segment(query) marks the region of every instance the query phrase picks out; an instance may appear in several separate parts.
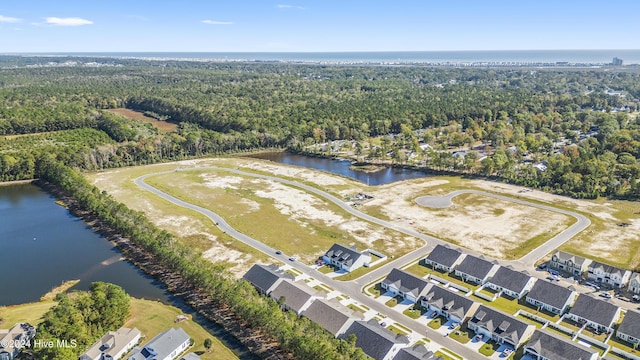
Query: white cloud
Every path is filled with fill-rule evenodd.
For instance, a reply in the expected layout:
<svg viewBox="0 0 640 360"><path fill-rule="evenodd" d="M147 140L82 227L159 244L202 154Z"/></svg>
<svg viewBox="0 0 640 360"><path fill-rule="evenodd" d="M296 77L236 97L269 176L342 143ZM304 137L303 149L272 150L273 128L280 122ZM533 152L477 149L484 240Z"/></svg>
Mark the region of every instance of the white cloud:
<svg viewBox="0 0 640 360"><path fill-rule="evenodd" d="M22 19L0 15L0 23L18 23L22 21Z"/></svg>
<svg viewBox="0 0 640 360"><path fill-rule="evenodd" d="M291 9L293 8L301 10L304 9L302 6L298 6L282 4L278 4L280 5L275 6L280 9Z"/></svg>
<svg viewBox="0 0 640 360"><path fill-rule="evenodd" d="M235 23L228 21L217 21L208 19L200 21L202 22L202 23L210 25L231 25Z"/></svg>
<svg viewBox="0 0 640 360"><path fill-rule="evenodd" d="M77 26L88 25L93 24L93 21L75 17L66 18L50 17L45 18L46 25L47 24L58 26Z"/></svg>

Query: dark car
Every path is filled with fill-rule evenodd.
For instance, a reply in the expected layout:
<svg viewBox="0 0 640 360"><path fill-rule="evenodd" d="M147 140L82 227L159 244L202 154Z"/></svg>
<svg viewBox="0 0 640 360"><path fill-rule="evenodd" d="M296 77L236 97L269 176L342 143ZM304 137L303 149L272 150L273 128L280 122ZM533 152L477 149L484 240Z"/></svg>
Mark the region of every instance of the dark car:
<svg viewBox="0 0 640 360"><path fill-rule="evenodd" d="M282 254L282 251L281 250L277 250L276 249L275 254L280 255Z"/></svg>

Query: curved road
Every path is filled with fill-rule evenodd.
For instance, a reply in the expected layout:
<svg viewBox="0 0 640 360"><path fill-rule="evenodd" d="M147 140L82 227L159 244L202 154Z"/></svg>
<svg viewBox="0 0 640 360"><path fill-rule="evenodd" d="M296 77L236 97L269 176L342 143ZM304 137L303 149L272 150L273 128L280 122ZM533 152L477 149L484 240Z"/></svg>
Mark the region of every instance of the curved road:
<svg viewBox="0 0 640 360"><path fill-rule="evenodd" d="M294 261L289 261L289 256L285 254L275 254L276 250L253 238L238 231L232 227L220 216L211 210L186 202L153 187L144 182L147 177L170 173L176 171L168 171L149 174L134 179L135 184L177 205L202 213L213 221L222 231L264 253L283 262L289 264L303 273L316 279L349 296L360 303L379 313L385 314L392 320L402 324L419 334L424 334L425 329L424 325L397 312L389 310L386 306L363 294L361 288L367 284L387 274L391 269L417 260L425 256L429 249L438 244L446 244L445 241L404 228L366 214L354 209L336 197L326 192L304 184L271 176L256 174L230 168L216 167L203 167L192 170L214 170L230 172L240 175L275 181L313 193L334 203L347 212L362 219L397 231L424 240L426 245L378 268L353 281L359 286L354 286L349 282L337 281L301 263ZM582 215L567 211L504 196L473 190L462 190L448 194L451 198L460 194L469 192L561 213L574 217L579 221L518 261L519 268L525 263L534 262L541 257L588 226L590 221ZM477 353L455 341L432 330L427 336L437 343L454 351L465 358L470 359L477 358Z"/></svg>

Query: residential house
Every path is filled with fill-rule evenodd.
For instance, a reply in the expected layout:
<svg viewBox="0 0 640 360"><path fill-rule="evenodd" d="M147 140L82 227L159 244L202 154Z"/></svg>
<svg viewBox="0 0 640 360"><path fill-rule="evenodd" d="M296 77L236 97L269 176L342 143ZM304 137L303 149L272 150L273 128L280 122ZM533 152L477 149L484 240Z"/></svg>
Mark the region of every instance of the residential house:
<svg viewBox="0 0 640 360"><path fill-rule="evenodd" d="M242 278L249 282L262 294L267 294L281 282L286 279L291 280L295 280L294 276L279 269L275 264L267 266L266 265L254 264Z"/></svg>
<svg viewBox="0 0 640 360"><path fill-rule="evenodd" d="M532 305L555 314L562 315L573 303L577 295L577 293L572 286L566 288L547 281L536 281L526 297L526 302Z"/></svg>
<svg viewBox="0 0 640 360"><path fill-rule="evenodd" d="M621 309L611 302L597 299L590 295L584 294L580 294L577 299L574 305L571 309L565 316L570 319L582 325L585 324L590 328L609 333L613 330L613 324L617 321L620 316Z"/></svg>
<svg viewBox="0 0 640 360"><path fill-rule="evenodd" d="M412 347L401 348L393 359L394 360L442 360L442 357L436 356L433 352L429 351L425 345L419 344Z"/></svg>
<svg viewBox="0 0 640 360"><path fill-rule="evenodd" d="M456 265L460 263L465 255L458 251L442 245L437 245L432 251L424 260L426 265L431 266L435 269L444 271L450 273Z"/></svg>
<svg viewBox="0 0 640 360"><path fill-rule="evenodd" d="M381 288L393 293L395 295L401 295L404 299L414 303L418 301L418 299L423 293L429 282L421 278L404 271L394 268L389 274L381 283Z"/></svg>
<svg viewBox="0 0 640 360"><path fill-rule="evenodd" d="M567 272L576 275L580 275L588 270L588 266L589 266L593 260L582 257L568 253L560 251L556 251L552 256L551 260L548 266L554 269Z"/></svg>
<svg viewBox="0 0 640 360"><path fill-rule="evenodd" d="M94 344L84 353L79 358L79 360L117 360L124 356L127 352L137 345L141 338L141 334L139 330L135 328L131 329L122 327L116 331L110 331Z"/></svg>
<svg viewBox="0 0 640 360"><path fill-rule="evenodd" d="M599 351L579 344L579 343L571 341L560 336L550 334L544 330L536 330L531 338L524 348L524 353L537 360L595 360L599 359Z"/></svg>
<svg viewBox="0 0 640 360"><path fill-rule="evenodd" d="M480 305L478 309L473 316L468 322L468 328L477 334L488 337L500 344L507 344L517 348L532 335L535 329L535 325L530 324L483 305Z"/></svg>
<svg viewBox="0 0 640 360"><path fill-rule="evenodd" d="M483 284L492 276L493 276L500 266L495 263L485 260L482 256L478 257L467 255L454 270L455 275L460 277L465 281L472 282L478 284Z"/></svg>
<svg viewBox="0 0 640 360"><path fill-rule="evenodd" d="M335 243L322 257L325 263L333 265L339 269L351 272L352 271L363 266L367 266L371 261L371 257L368 251L359 252L354 248L346 247L342 245Z"/></svg>
<svg viewBox="0 0 640 360"><path fill-rule="evenodd" d="M594 261L589 265L587 275L588 279L607 284L619 288L621 288L627 285L629 281L631 275L631 271L618 268L610 265L600 263Z"/></svg>
<svg viewBox="0 0 640 360"><path fill-rule="evenodd" d="M422 306L430 312L436 312L438 316L442 316L451 321L458 323L462 323L465 321L476 311L480 304L466 297L434 284L429 284L429 287L426 289L425 294L420 300Z"/></svg>
<svg viewBox="0 0 640 360"><path fill-rule="evenodd" d="M617 337L623 340L632 344L638 344L640 347L640 313L630 310L626 312L626 313L622 322L618 328L616 334Z"/></svg>
<svg viewBox="0 0 640 360"><path fill-rule="evenodd" d="M500 267L492 277L486 282L486 286L514 298L521 299L532 287L536 280L536 278L531 277L526 271L520 272L514 270L510 265L506 267Z"/></svg>
<svg viewBox="0 0 640 360"><path fill-rule="evenodd" d="M335 299L328 300L324 299L317 299L309 305L307 309L302 312L302 316L309 318L312 321L318 324L328 331L336 337L344 333L354 321L363 320L364 318L363 314L357 311L354 311L341 304Z"/></svg>
<svg viewBox="0 0 640 360"><path fill-rule="evenodd" d="M137 347L133 349L128 359L129 360L174 360L182 353L189 348L191 339L187 333L181 328L170 328L152 339L142 348Z"/></svg>
<svg viewBox="0 0 640 360"><path fill-rule="evenodd" d="M629 291L635 294L640 294L640 273L635 272L630 276L629 285Z"/></svg>
<svg viewBox="0 0 640 360"><path fill-rule="evenodd" d="M18 356L22 349L26 347L35 336L36 332L35 327L27 323L18 323L9 329L0 329L0 360L11 360Z"/></svg>
<svg viewBox="0 0 640 360"><path fill-rule="evenodd" d="M286 280L279 283L268 295L276 301L283 301L284 308L295 312L299 315L310 306L311 303L316 299L324 297L324 294L306 285L302 282L297 282Z"/></svg>
<svg viewBox="0 0 640 360"><path fill-rule="evenodd" d="M356 336L356 346L362 348L365 354L376 360L389 360L393 359L400 349L408 346L410 341L408 337L404 335L399 335L392 332L379 325L375 318L368 321L355 321L340 338L345 339L352 334Z"/></svg>

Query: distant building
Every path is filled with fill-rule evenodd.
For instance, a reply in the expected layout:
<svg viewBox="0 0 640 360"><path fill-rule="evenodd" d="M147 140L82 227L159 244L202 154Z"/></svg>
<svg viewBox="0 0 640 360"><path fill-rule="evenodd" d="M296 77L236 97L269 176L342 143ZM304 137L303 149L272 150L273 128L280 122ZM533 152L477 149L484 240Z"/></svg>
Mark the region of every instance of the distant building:
<svg viewBox="0 0 640 360"><path fill-rule="evenodd" d="M592 260L582 257L568 253L560 251L556 251L552 256L551 260L549 263L549 267L570 273L574 275L580 275L588 270L588 266L592 263Z"/></svg>
<svg viewBox="0 0 640 360"><path fill-rule="evenodd" d="M629 291L635 294L640 294L640 273L633 273L630 278L629 285Z"/></svg>
<svg viewBox="0 0 640 360"><path fill-rule="evenodd" d="M607 284L620 288L625 287L628 283L631 276L631 271L593 261L589 266L587 274L588 279Z"/></svg>
<svg viewBox="0 0 640 360"><path fill-rule="evenodd" d="M623 64L623 60L619 58L615 57L614 57L612 61L611 65L616 66L622 66Z"/></svg>

